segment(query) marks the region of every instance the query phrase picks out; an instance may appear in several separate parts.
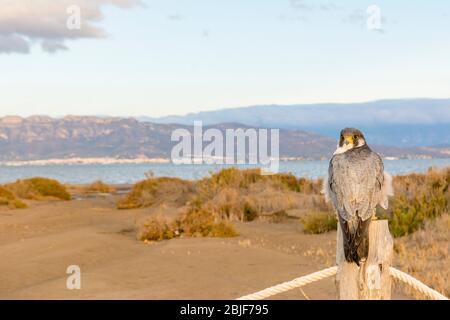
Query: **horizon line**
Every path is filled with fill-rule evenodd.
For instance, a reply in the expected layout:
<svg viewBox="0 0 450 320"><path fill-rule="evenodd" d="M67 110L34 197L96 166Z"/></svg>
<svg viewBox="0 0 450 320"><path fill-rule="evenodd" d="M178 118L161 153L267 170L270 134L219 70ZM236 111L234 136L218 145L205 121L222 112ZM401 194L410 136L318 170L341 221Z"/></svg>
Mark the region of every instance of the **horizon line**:
<svg viewBox="0 0 450 320"><path fill-rule="evenodd" d="M450 98L413 97L415 98L383 98L372 100L367 100L352 102L324 102L304 103L282 104L273 103L263 104L245 105L229 107L220 107L216 109L195 111L181 114L170 114L159 116L151 116L143 114L135 115L121 115L99 114L75 114L71 113L63 114L30 114L26 115L20 114L0 114L0 119L11 117L16 117L26 119L36 117L46 117L54 119L60 119L70 117L84 117L107 118L123 118L128 119L132 118L137 119L141 118L160 119L174 117L183 117L196 114L218 112L228 110L243 109L259 107L288 107L317 106L331 105L335 106L344 105L356 105L394 101L403 101L434 100L450 100Z"/></svg>

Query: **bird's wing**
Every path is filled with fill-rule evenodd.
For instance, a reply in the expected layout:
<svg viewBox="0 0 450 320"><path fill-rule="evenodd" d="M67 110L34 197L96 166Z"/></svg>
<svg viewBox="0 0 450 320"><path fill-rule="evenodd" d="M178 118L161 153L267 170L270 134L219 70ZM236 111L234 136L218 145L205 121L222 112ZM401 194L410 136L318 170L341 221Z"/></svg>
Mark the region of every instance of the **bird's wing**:
<svg viewBox="0 0 450 320"><path fill-rule="evenodd" d="M389 197L394 195L394 191L392 181L392 176L384 170L384 182L382 188L379 202L380 206L386 210L388 209L389 199L388 200Z"/></svg>
<svg viewBox="0 0 450 320"><path fill-rule="evenodd" d="M375 208L381 199L381 191L384 181L384 168L381 158L375 153L371 151L366 154L340 154L333 156L330 162L328 179L330 191L330 198L339 214L344 220L348 221L358 216L364 221L372 216Z"/></svg>

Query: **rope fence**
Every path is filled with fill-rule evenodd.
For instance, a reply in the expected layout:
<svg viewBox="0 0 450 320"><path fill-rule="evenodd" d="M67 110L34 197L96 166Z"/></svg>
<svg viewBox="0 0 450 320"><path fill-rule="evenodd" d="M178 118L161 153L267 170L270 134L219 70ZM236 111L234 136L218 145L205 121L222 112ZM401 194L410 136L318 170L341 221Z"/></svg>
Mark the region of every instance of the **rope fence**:
<svg viewBox="0 0 450 320"><path fill-rule="evenodd" d="M237 299L238 300L261 300L272 296L278 294L297 288L301 287L310 283L317 281L336 275L338 268L337 266L329 268L308 275L297 278L291 281L282 283L280 284L249 295L247 295Z"/></svg>
<svg viewBox="0 0 450 320"><path fill-rule="evenodd" d="M337 265L308 275L297 278L291 281L285 282L239 298L236 300L262 300L281 293L289 291L296 288L299 288L308 284L336 275L338 270ZM447 297L432 289L413 277L397 269L390 267L390 275L394 278L399 280L415 289L431 299L436 300L449 300Z"/></svg>
<svg viewBox="0 0 450 320"><path fill-rule="evenodd" d="M436 291L430 288L424 284L420 281L409 275L399 270L392 267L390 267L390 275L394 278L406 284L407 284L416 290L420 292L429 298L433 300L449 300L448 298Z"/></svg>

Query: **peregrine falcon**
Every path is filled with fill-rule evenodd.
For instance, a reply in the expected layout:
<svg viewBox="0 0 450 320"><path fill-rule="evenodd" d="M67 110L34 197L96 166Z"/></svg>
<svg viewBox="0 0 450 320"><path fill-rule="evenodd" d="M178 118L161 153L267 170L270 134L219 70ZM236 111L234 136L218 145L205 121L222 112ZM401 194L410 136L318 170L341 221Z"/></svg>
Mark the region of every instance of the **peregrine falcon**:
<svg viewBox="0 0 450 320"><path fill-rule="evenodd" d="M339 143L329 164L328 177L324 185L326 198L332 203L337 213L343 236L343 244L346 261L350 263L355 262L358 266L367 259L369 246L368 228L372 219L375 215L375 211L377 204L386 209L388 205L388 196L392 195L391 177L384 170L383 162L380 156L369 148L362 132L354 128L346 128L341 131Z"/></svg>

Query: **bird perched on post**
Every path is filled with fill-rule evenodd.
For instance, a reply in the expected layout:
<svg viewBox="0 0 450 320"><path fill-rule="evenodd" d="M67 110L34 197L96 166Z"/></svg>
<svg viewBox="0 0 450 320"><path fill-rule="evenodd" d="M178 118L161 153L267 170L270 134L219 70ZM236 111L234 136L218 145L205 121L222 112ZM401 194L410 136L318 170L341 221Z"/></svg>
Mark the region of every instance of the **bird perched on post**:
<svg viewBox="0 0 450 320"><path fill-rule="evenodd" d="M354 128L345 128L341 132L337 148L329 164L328 177L324 184L324 192L327 200L331 202L335 208L342 231L345 260L350 263L355 262L358 266L368 258L369 240L368 229L371 221L375 216L375 211L377 204L387 210L388 206L388 196L392 195L392 179L390 175L384 172L384 166L381 157L370 149L362 132Z"/></svg>

